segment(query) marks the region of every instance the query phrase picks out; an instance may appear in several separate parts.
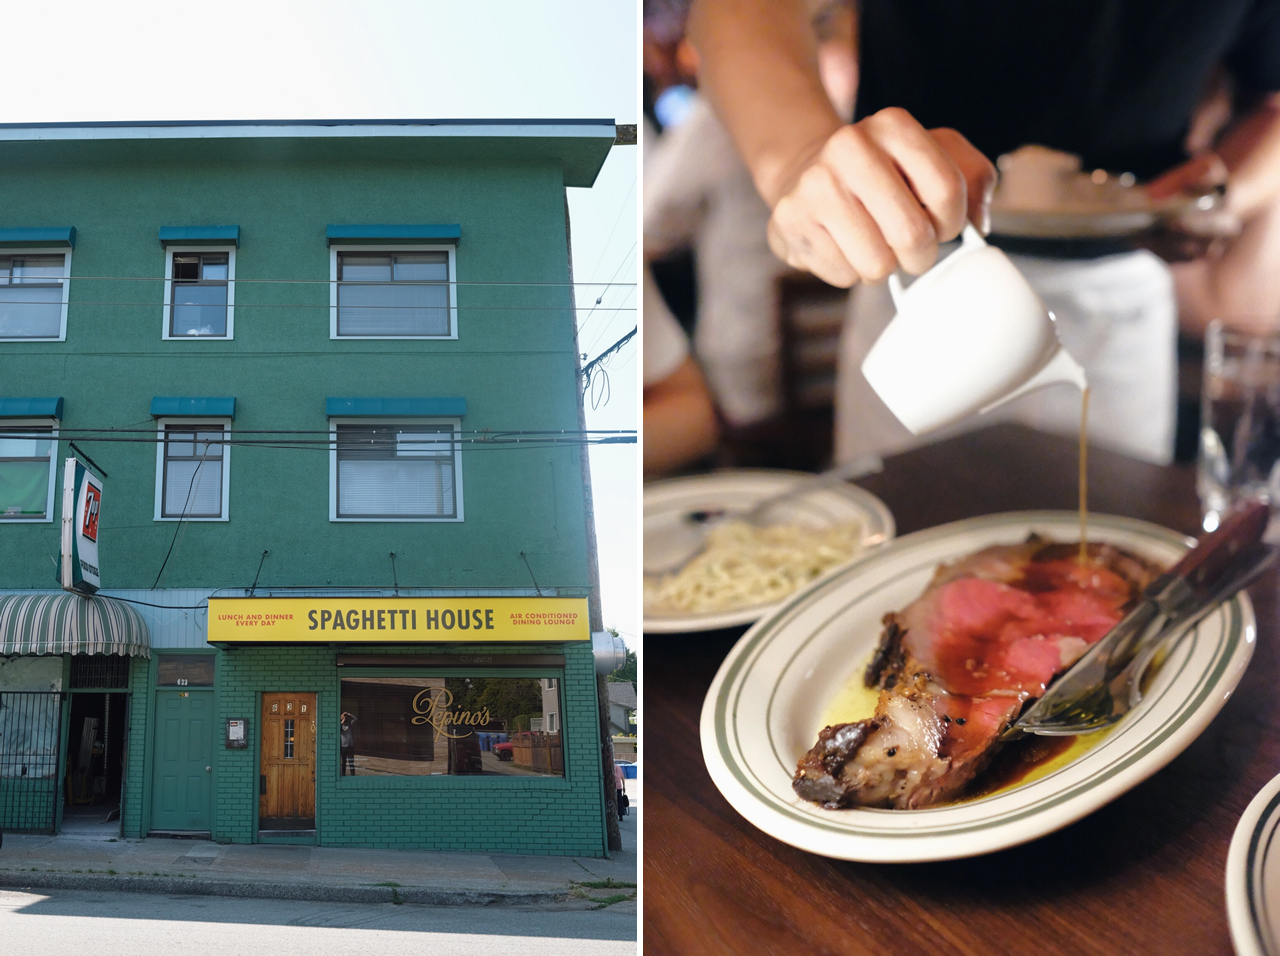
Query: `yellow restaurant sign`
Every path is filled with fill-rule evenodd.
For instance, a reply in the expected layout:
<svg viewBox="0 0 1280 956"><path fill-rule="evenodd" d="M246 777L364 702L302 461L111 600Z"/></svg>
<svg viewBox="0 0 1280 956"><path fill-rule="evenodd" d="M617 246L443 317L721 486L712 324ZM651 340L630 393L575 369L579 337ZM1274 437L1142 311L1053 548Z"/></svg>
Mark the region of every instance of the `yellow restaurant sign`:
<svg viewBox="0 0 1280 956"><path fill-rule="evenodd" d="M208 643L278 643L517 642L590 640L586 598L500 598L496 597L386 598L301 597L297 598L211 598L209 602Z"/></svg>

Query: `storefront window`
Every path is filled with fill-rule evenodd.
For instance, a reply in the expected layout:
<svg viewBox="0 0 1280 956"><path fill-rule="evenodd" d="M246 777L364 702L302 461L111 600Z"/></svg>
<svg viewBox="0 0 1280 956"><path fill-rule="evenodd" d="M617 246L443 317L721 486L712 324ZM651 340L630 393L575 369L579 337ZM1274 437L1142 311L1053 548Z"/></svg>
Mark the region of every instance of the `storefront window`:
<svg viewBox="0 0 1280 956"><path fill-rule="evenodd" d="M341 712L339 716L340 774L361 776L489 775L494 776L563 776L562 719L557 679L522 677L397 676L344 678L341 682Z"/></svg>
<svg viewBox="0 0 1280 956"><path fill-rule="evenodd" d="M56 775L58 764L60 714L61 704L59 693L46 692L0 692L0 778L50 778ZM0 808L4 805L4 793L0 791Z"/></svg>

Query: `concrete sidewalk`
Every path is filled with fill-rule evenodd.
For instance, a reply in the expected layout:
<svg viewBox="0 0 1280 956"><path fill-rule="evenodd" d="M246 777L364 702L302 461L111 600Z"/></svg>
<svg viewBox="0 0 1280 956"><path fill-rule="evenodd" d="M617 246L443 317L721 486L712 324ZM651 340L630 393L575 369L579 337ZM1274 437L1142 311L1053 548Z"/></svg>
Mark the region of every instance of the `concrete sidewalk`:
<svg viewBox="0 0 1280 956"><path fill-rule="evenodd" d="M587 907L607 906L636 907L638 788L629 787L633 810L622 822L624 850L613 854L611 859L280 845L222 845L206 841L154 838L127 841L116 836L118 825L68 828L56 837L5 833L0 851L0 887L71 889L377 903L400 902L431 904L563 904Z"/></svg>

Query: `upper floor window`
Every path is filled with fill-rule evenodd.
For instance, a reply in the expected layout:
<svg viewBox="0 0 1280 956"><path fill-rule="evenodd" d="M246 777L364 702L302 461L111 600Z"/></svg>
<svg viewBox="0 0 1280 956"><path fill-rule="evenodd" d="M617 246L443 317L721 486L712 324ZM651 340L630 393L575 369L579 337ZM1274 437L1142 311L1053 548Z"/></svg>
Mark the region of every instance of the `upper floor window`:
<svg viewBox="0 0 1280 956"><path fill-rule="evenodd" d="M459 454L454 423L438 422L334 424L331 469L331 520L462 520Z"/></svg>
<svg viewBox="0 0 1280 956"><path fill-rule="evenodd" d="M156 520L227 520L228 498L227 472L229 455L227 441L229 426L227 422L196 422L177 420L160 420L161 435L157 459Z"/></svg>
<svg viewBox="0 0 1280 956"><path fill-rule="evenodd" d="M426 247L385 251L371 250L366 247L349 248L331 247L331 288L331 338L456 338L455 299L452 289L453 271L453 247Z"/></svg>
<svg viewBox="0 0 1280 956"><path fill-rule="evenodd" d="M163 339L200 337L233 338L235 248L231 247L214 251L207 248L185 249L169 247L166 251L166 277Z"/></svg>
<svg viewBox="0 0 1280 956"><path fill-rule="evenodd" d="M22 520L51 521L53 517L53 502L55 481L54 470L57 430L53 424L24 421L0 420L0 521Z"/></svg>
<svg viewBox="0 0 1280 956"><path fill-rule="evenodd" d="M49 254L47 250L24 252L0 250L0 339L59 341L65 340L67 306L66 281L69 271L69 253Z"/></svg>

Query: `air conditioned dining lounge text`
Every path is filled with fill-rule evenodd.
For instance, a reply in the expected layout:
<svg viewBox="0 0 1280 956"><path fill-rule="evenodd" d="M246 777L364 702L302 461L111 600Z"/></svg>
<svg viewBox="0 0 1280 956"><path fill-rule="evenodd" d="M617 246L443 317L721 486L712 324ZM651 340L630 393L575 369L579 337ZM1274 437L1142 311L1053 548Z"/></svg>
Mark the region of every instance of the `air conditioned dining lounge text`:
<svg viewBox="0 0 1280 956"><path fill-rule="evenodd" d="M386 630L419 631L419 617L416 609L345 610L333 609L308 610L309 630ZM423 610L422 630L494 630L493 609L461 609ZM273 627L279 621L294 621L293 613L269 613L255 614L217 613L214 618L220 622L227 622L237 627ZM574 625L579 615L573 612L542 612L538 613L512 613L508 623L513 626Z"/></svg>

